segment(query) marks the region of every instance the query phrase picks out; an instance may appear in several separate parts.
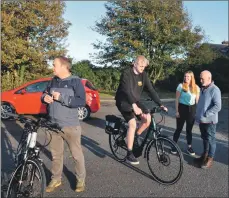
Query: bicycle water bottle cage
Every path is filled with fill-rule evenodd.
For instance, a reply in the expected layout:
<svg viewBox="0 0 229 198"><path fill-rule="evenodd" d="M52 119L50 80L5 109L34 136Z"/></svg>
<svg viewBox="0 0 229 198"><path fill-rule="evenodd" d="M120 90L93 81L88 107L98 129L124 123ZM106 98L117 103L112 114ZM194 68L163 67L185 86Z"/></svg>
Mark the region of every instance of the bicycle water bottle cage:
<svg viewBox="0 0 229 198"><path fill-rule="evenodd" d="M106 119L106 123L105 132L108 134L118 134L119 132L119 131L121 124L121 118L117 117L114 115L106 115L105 118Z"/></svg>

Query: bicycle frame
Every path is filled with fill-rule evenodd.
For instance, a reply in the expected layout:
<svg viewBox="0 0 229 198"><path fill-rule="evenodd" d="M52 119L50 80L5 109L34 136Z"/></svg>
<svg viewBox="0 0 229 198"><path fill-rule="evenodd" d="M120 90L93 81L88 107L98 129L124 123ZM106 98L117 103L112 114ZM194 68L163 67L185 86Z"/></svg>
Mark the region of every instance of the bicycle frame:
<svg viewBox="0 0 229 198"><path fill-rule="evenodd" d="M34 147L36 148L29 148L27 151L25 158L18 166L18 168L21 164L22 165L22 169L19 182L19 188L18 188L20 192L22 181L23 183L23 177L25 169L25 165L26 165L28 160L31 159L35 158L39 160L38 161L42 164L42 159L40 159L39 155L40 151L38 147ZM33 181L33 179L35 175L35 171L34 168L35 168L34 166L31 172L32 173L31 176L30 181ZM33 184L31 183L30 183L31 185Z"/></svg>
<svg viewBox="0 0 229 198"><path fill-rule="evenodd" d="M161 126L158 125L166 118L161 113L162 119L156 123L154 115L155 114L166 110L160 107L154 107L151 111L150 109L151 120L150 124L146 132L146 134L141 144L135 141L134 141L132 153L137 158L143 155L143 150L144 148L144 158L147 160L148 166L155 180L162 184L170 185L176 183L180 178L182 174L183 170L183 156L181 151L176 143L167 136L161 134ZM109 133L109 142L111 150L115 157L119 162L125 162L127 156L126 153L122 154L122 153L117 152L119 147L125 151L127 151L127 146L125 140L127 133L128 127L126 127L127 122L122 121L121 127L118 132L113 133ZM176 149L177 153L176 157L179 158L177 162L179 165L178 173L173 178L168 180L157 175L158 171L154 171L151 162L153 158L153 161L158 160L160 166L166 167L170 165L171 161L169 154L172 148ZM112 140L116 140L113 144ZM126 130L122 130L124 124L124 129ZM153 155L150 154L151 150Z"/></svg>
<svg viewBox="0 0 229 198"><path fill-rule="evenodd" d="M36 136L32 136L32 133L36 133L37 135L37 129L36 129L30 126L32 125L26 125L24 131L25 129L24 134L25 132L27 137L26 142L22 142L22 144L26 144L27 145L22 145L21 151L20 149L18 154L17 152L16 160L15 160L17 164L16 163L17 168L15 170L12 175L13 177L11 178L14 178L14 174L16 173L19 168L22 168L20 175L18 190L18 192L17 193L21 191L22 181L23 183L23 178L25 170L25 167L27 163L28 159L36 158L42 165L42 161L39 156L40 152L40 149L33 143L35 142L36 144ZM33 181L35 174L35 167L33 167L33 168L31 171L30 185L33 185ZM21 154L22 155L22 159L18 159L18 158ZM25 148L22 147L25 146ZM26 131L27 130L29 131Z"/></svg>
<svg viewBox="0 0 229 198"><path fill-rule="evenodd" d="M47 129L51 129L52 131L57 132L62 131L61 127L57 123L53 123L46 119L41 118L37 121L21 116L15 114L9 113L7 114L18 119L21 123L25 123L25 125L22 136L17 149L17 153L15 159L16 169L12 174L9 183L6 196L8 197L10 192L11 186L17 184L17 189L15 193L22 196L25 194L27 196L28 192L30 194L30 189L33 185L34 178L36 175L36 168L38 168L39 174L42 177L37 179L40 180L45 181L45 175L43 167L42 168L43 160L39 156L40 152L40 148L36 146L38 129L41 127L43 127ZM29 178L29 185L26 186L29 187L29 191L21 192L23 180L24 181L24 177ZM43 186L41 190L43 197L44 190L44 186L45 182L43 182ZM32 166L28 166L28 175L26 172L27 164ZM15 175L17 176L16 181L15 180ZM15 181L15 183L11 184Z"/></svg>
<svg viewBox="0 0 229 198"><path fill-rule="evenodd" d="M156 140L159 135L160 137L160 129L157 128L157 125L153 114L151 114L151 122L149 127L147 131L147 133L140 146L136 148L133 148L133 152L138 153L141 155L142 155L142 152L146 144L147 144L147 145L144 152L144 158L146 158L146 154L151 141L154 140ZM151 140L147 143L146 143L149 138ZM157 147L156 149L158 150Z"/></svg>

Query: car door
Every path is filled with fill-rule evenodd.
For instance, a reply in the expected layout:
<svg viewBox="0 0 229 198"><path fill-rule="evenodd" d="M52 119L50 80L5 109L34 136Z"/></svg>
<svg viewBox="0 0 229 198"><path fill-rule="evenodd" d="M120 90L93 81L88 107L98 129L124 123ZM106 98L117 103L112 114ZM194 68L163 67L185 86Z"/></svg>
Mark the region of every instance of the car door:
<svg viewBox="0 0 229 198"><path fill-rule="evenodd" d="M17 110L19 114L35 114L46 113L46 105L42 103L41 102L41 97L43 92L46 88L49 81L44 81L40 82L37 82L29 85L20 90L15 93L15 102L17 106Z"/></svg>

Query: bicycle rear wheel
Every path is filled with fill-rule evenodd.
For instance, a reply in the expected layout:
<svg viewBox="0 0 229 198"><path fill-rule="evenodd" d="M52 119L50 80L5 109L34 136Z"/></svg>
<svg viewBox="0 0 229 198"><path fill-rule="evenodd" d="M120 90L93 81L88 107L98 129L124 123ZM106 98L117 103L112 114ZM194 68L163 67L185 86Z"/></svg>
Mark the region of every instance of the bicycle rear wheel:
<svg viewBox="0 0 229 198"><path fill-rule="evenodd" d="M147 152L147 162L151 173L156 181L162 184L167 185L171 185L177 182L180 178L183 172L183 155L180 149L177 144L173 141L166 137L158 137L158 138L149 142ZM177 153L176 155L170 153L172 148L176 149Z"/></svg>
<svg viewBox="0 0 229 198"><path fill-rule="evenodd" d="M44 195L46 184L46 179L43 167L42 166L38 161L33 159L29 159L24 166L24 172L23 169L23 165L21 164L18 166L12 175L8 186L6 198L23 197L37 197L41 198L45 196ZM19 182L22 174L23 174L21 187L19 190Z"/></svg>
<svg viewBox="0 0 229 198"><path fill-rule="evenodd" d="M121 162L125 161L125 160L127 156L127 148L125 140L125 136L123 132L122 134L109 134L109 142L110 148L117 161Z"/></svg>

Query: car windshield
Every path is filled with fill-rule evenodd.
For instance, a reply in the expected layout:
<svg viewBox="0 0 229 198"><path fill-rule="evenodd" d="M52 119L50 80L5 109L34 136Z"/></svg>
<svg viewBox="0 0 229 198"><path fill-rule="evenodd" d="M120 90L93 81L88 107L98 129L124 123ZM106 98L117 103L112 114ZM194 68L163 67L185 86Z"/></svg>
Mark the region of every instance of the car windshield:
<svg viewBox="0 0 229 198"><path fill-rule="evenodd" d="M98 90L93 86L91 82L87 81L86 80L85 86L90 89L92 90L96 90L94 91Z"/></svg>
<svg viewBox="0 0 229 198"><path fill-rule="evenodd" d="M47 86L49 81L42 81L44 82L39 82L28 85L28 86L21 89L14 93L17 94L21 94L22 90L23 90L25 89L27 93L31 93L42 92L46 89Z"/></svg>
<svg viewBox="0 0 229 198"><path fill-rule="evenodd" d="M48 84L48 81L43 81L45 82L40 82L33 84L30 85L26 87L26 91L31 93L36 92L43 92L46 88Z"/></svg>

